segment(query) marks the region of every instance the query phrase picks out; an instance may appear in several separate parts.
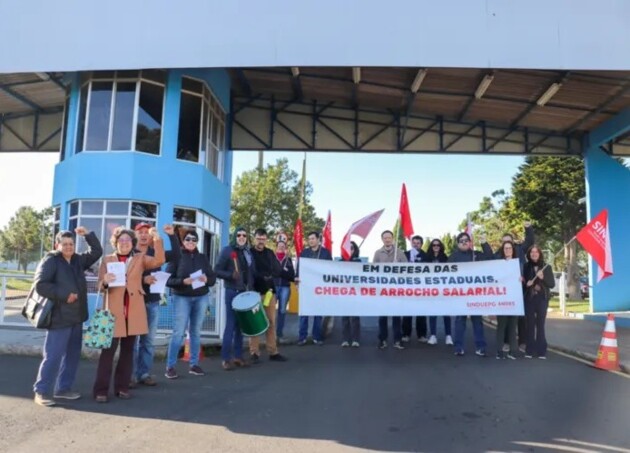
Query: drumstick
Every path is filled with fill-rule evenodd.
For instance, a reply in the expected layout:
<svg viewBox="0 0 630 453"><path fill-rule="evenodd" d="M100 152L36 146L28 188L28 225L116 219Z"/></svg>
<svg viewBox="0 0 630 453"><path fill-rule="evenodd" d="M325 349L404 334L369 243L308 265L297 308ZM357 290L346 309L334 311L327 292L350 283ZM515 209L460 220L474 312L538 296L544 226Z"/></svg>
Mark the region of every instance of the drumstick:
<svg viewBox="0 0 630 453"><path fill-rule="evenodd" d="M236 272L239 272L238 264L237 259L237 254L234 250L231 255L232 260L233 260Z"/></svg>

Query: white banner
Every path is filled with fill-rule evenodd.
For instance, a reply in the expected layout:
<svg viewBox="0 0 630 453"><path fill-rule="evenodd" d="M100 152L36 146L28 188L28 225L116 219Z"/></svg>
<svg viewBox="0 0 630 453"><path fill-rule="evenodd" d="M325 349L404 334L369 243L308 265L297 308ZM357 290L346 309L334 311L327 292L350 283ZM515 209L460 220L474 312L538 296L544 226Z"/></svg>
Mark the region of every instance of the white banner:
<svg viewBox="0 0 630 453"><path fill-rule="evenodd" d="M497 260L468 263L366 263L331 261L304 258L300 258L299 315L354 316L471 315L524 315L519 260Z"/></svg>

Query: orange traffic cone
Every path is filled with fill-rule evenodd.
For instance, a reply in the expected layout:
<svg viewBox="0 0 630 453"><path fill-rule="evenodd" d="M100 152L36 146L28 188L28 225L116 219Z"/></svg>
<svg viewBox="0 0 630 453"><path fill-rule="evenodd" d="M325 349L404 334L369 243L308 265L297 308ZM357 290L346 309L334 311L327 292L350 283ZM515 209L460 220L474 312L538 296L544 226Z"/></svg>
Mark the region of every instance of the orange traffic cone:
<svg viewBox="0 0 630 453"><path fill-rule="evenodd" d="M614 314L609 314L606 323L596 360L594 366L599 369L616 371L620 370L619 361L619 355L614 318Z"/></svg>
<svg viewBox="0 0 630 453"><path fill-rule="evenodd" d="M187 331L184 347L184 354L182 358L182 360L187 362L190 361L190 339L189 334ZM200 346L199 357L199 361L203 360L204 356L203 351L203 347Z"/></svg>

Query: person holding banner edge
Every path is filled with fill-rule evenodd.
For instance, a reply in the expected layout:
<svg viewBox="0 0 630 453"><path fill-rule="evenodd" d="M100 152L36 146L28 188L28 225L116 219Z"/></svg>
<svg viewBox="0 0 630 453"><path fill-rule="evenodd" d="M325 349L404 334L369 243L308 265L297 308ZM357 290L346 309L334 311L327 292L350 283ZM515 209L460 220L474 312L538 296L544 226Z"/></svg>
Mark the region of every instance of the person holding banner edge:
<svg viewBox="0 0 630 453"><path fill-rule="evenodd" d="M518 347L516 332L518 320L518 316L510 316L497 316L496 345L497 352L495 357L500 360L506 358L511 360L515 360L517 355ZM499 251L500 259L508 261L512 259L517 259L517 255L515 254L516 248L515 244L508 240L503 242ZM523 282L522 274L523 272L523 265L519 262L521 276L519 281ZM509 347L507 351L504 350L504 343L506 340Z"/></svg>
<svg viewBox="0 0 630 453"><path fill-rule="evenodd" d="M440 239L432 239L427 256L427 261L434 263L444 263L448 261L448 257L445 251L444 245ZM437 316L429 316L430 337L426 343L430 345L437 345ZM445 345L453 345L453 342L451 334L451 316L443 316L445 336Z"/></svg>
<svg viewBox="0 0 630 453"><path fill-rule="evenodd" d="M377 250L374 255L373 262L376 263L395 263L393 262L407 263L408 261L405 255L404 251L400 250L394 243L394 236L393 232L389 230L382 231L381 238L383 243L383 247ZM402 343L401 316L392 316L392 327L394 342L394 348L401 350L405 349ZM388 316L379 316L379 326L378 345L379 349L386 349L388 336Z"/></svg>
<svg viewBox="0 0 630 453"><path fill-rule="evenodd" d="M332 260L331 252L320 244L320 232L313 231L308 234L307 239L309 247L302 251L300 258L307 258L327 260ZM315 345L323 345L322 316L313 316L312 338ZM304 346L307 342L309 318L308 316L299 316L299 331L298 346ZM298 265L297 273L299 276L299 260ZM299 284L299 277L294 280Z"/></svg>
<svg viewBox="0 0 630 453"><path fill-rule="evenodd" d="M356 348L360 347L360 317L356 316L342 316L342 335L343 341L341 345L343 347L351 347ZM360 253L358 245L353 241L351 241L351 256L349 260L342 257L342 261L361 262L359 257Z"/></svg>
<svg viewBox="0 0 630 453"><path fill-rule="evenodd" d="M450 256L448 262L456 263L459 262L472 262L492 259L492 255L485 252L484 253L473 250L471 246L471 238L469 234L465 232L461 232L457 237L457 248ZM473 329L475 345L475 355L482 357L486 357L486 343L484 334L482 316L470 316ZM455 356L464 356L464 344L467 316L456 316L455 325ZM482 236L481 241L482 244L486 242L485 237Z"/></svg>
<svg viewBox="0 0 630 453"><path fill-rule="evenodd" d="M422 236L418 235L414 235L411 240L412 248L404 253L408 261L413 263L428 262L428 255L422 250L423 242ZM424 343L428 343L427 334L427 320L426 316L416 316L415 320L417 337L419 342ZM412 316L402 317L401 327L402 331L402 343L409 343L413 328L412 324L413 318Z"/></svg>

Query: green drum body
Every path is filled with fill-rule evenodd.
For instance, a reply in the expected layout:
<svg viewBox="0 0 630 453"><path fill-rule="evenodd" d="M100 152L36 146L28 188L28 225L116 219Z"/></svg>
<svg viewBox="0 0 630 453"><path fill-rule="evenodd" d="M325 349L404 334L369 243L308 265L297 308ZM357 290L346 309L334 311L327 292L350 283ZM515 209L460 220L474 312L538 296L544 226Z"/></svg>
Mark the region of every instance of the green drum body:
<svg viewBox="0 0 630 453"><path fill-rule="evenodd" d="M232 307L235 313L240 328L244 336L257 336L266 332L269 327L269 322L261 302L261 297L259 293L251 291L240 293L232 300Z"/></svg>

